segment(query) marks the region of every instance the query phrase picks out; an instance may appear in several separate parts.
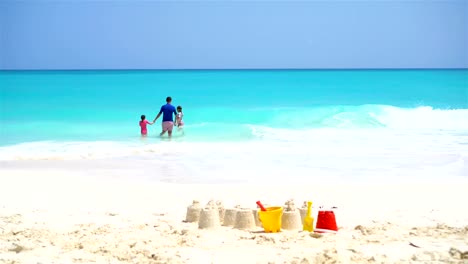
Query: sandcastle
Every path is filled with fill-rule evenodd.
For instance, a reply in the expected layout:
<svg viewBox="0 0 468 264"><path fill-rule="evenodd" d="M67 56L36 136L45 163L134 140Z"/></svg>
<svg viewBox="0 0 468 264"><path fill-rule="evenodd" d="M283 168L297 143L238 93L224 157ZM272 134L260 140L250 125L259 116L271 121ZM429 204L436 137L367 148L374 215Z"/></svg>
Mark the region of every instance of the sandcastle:
<svg viewBox="0 0 468 264"><path fill-rule="evenodd" d="M236 214L236 218L234 228L241 229L254 229L256 226L255 219L251 209L242 208L244 209L239 209Z"/></svg>
<svg viewBox="0 0 468 264"><path fill-rule="evenodd" d="M219 211L216 203L212 200L210 200L206 206L204 207L206 208L201 209L200 216L198 223L198 225L200 229L212 229L220 227L220 220Z"/></svg>
<svg viewBox="0 0 468 264"><path fill-rule="evenodd" d="M226 209L225 212L223 222L223 226L234 226L235 224L237 212L240 208L239 204L238 206L237 204L234 208Z"/></svg>
<svg viewBox="0 0 468 264"><path fill-rule="evenodd" d="M199 220L201 209L202 209L200 204L199 201L195 200L193 200L193 203L189 206L187 207L186 220L184 221L189 222L198 222Z"/></svg>
<svg viewBox="0 0 468 264"><path fill-rule="evenodd" d="M299 211L300 210L297 210L294 204L294 201L291 199L286 202L283 211L281 226L282 229L289 230L301 229L302 227L301 215Z"/></svg>

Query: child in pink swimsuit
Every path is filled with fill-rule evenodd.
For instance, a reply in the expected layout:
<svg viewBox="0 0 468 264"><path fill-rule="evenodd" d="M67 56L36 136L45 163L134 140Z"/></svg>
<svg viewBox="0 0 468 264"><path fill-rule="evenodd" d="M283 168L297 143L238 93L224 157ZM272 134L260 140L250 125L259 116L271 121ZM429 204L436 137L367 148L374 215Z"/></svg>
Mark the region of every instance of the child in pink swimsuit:
<svg viewBox="0 0 468 264"><path fill-rule="evenodd" d="M146 136L147 134L147 124L151 125L155 123L154 122L150 122L146 120L146 116L145 115L141 115L141 122L140 120L139 124L141 128L141 134L142 136Z"/></svg>

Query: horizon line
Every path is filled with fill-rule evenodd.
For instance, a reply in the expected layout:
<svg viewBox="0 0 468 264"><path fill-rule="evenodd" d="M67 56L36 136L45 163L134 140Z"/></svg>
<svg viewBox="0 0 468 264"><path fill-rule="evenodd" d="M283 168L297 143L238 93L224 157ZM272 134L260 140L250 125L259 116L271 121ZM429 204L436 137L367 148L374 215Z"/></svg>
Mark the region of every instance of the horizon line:
<svg viewBox="0 0 468 264"><path fill-rule="evenodd" d="M387 70L468 70L468 67L458 68L457 66L452 68L174 68L170 69L166 68L152 68L116 69L75 69L0 69L0 72L18 72L22 71L33 72L49 71L64 72L74 72L97 71L153 71L289 71L352 71Z"/></svg>

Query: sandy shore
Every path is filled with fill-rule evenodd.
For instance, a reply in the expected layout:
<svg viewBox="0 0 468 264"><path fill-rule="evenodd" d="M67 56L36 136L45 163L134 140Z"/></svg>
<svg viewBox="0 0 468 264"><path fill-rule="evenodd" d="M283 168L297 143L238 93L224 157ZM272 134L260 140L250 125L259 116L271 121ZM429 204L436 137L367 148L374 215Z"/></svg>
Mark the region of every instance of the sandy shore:
<svg viewBox="0 0 468 264"><path fill-rule="evenodd" d="M313 184L301 185L275 184L255 185L233 184L173 184L115 178L102 178L97 171L77 172L64 170L3 168L0 173L0 263L246 263L468 263L468 181L395 184ZM198 200L204 205L211 199L222 200L226 209L236 206L255 208L255 201L260 200L269 205L283 205L287 199L294 199L297 205L308 199L313 201L315 219L320 205L338 207L335 213L340 231L336 234L314 235L299 230L270 234L263 233L261 227L246 231L223 226L215 230L199 230L197 224L184 222L187 208L194 200Z"/></svg>

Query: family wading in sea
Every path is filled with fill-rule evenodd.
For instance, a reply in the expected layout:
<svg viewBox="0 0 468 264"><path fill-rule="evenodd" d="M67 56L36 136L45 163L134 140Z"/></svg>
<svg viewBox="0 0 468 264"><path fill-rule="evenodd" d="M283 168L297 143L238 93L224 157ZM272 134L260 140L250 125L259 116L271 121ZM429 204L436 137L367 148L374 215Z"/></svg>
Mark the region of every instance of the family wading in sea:
<svg viewBox="0 0 468 264"><path fill-rule="evenodd" d="M162 131L159 136L163 136L168 131L168 137L171 137L174 125L180 129L182 129L184 124L183 120L183 114L181 106L177 106L177 110L171 103L173 98L167 96L166 100L166 104L161 106L160 112L158 114L152 122L147 121L145 115L142 115L139 124L141 128L141 135L146 136L148 132L147 129L147 124L151 125L155 123L158 118L163 114L162 125ZM172 118L174 113L174 119ZM175 118L175 124L173 123Z"/></svg>

